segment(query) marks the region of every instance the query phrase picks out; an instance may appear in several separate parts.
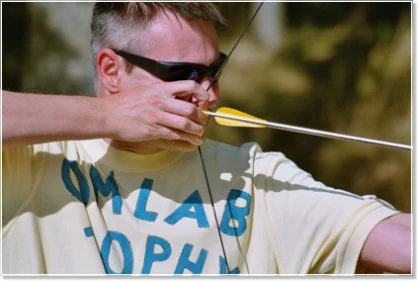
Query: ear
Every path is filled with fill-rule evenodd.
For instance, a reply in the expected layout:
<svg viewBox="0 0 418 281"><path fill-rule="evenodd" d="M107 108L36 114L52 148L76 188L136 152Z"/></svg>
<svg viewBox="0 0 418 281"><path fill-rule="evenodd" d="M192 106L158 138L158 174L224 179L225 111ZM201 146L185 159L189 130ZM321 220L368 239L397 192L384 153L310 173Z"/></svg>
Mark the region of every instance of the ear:
<svg viewBox="0 0 418 281"><path fill-rule="evenodd" d="M97 67L98 77L99 81L103 84L107 91L111 93L111 94L119 92L124 71L124 67L123 59L113 52L115 51L107 48L101 50L98 54L96 64L97 62Z"/></svg>

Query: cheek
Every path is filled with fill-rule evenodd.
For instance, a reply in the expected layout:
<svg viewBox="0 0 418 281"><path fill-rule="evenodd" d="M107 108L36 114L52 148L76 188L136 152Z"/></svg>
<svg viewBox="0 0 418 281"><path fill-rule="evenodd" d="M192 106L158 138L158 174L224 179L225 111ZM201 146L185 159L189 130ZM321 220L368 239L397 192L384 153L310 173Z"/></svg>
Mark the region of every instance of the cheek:
<svg viewBox="0 0 418 281"><path fill-rule="evenodd" d="M125 70L124 72L121 76L120 83L120 87L121 91L124 91L137 87L140 81L135 74L135 72L133 68L129 73Z"/></svg>
<svg viewBox="0 0 418 281"><path fill-rule="evenodd" d="M217 99L219 96L220 87L220 83L219 81L213 85L212 86L210 90L211 91L211 95L213 94Z"/></svg>
<svg viewBox="0 0 418 281"><path fill-rule="evenodd" d="M144 86L143 79L139 79L135 78L132 77L131 79L127 79L126 84L125 84L127 88L131 89L133 88L137 88L143 86Z"/></svg>
<svg viewBox="0 0 418 281"><path fill-rule="evenodd" d="M158 81L154 77L140 69L135 68L129 73L125 72L121 80L121 89L126 90L147 86Z"/></svg>

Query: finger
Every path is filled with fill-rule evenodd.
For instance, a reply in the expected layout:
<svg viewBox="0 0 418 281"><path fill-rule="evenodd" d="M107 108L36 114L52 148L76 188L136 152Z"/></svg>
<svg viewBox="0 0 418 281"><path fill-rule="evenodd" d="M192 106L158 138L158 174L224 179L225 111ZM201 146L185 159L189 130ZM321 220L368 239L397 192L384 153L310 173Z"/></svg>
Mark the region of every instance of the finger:
<svg viewBox="0 0 418 281"><path fill-rule="evenodd" d="M199 146L203 144L204 140L204 138L177 130L173 129L165 128L162 127L161 132L162 134L161 139L175 140L179 140L186 141L192 144L192 145Z"/></svg>
<svg viewBox="0 0 418 281"><path fill-rule="evenodd" d="M202 109L206 108L209 101L210 97L209 93L199 84L194 81L190 80L185 80L187 81L182 81L168 82L164 84L164 92L174 97L181 98L185 100L190 100L193 98L197 100L199 105Z"/></svg>
<svg viewBox="0 0 418 281"><path fill-rule="evenodd" d="M163 127L166 127L184 132L192 135L199 136L199 137L203 136L204 132L205 129L203 125L197 123L185 117L175 114L168 113L166 112L162 112L159 119L157 120L156 124Z"/></svg>
<svg viewBox="0 0 418 281"><path fill-rule="evenodd" d="M169 113L187 118L196 123L200 125L204 125L206 124L208 120L208 116L202 112L202 110L197 107L192 103L187 102L180 100L168 100L170 101L165 101L161 106L162 110Z"/></svg>

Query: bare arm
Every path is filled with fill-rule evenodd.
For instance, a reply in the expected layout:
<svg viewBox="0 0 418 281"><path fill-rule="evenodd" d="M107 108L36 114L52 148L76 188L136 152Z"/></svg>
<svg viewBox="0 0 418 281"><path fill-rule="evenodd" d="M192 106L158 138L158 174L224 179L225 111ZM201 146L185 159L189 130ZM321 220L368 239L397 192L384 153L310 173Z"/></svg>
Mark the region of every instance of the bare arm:
<svg viewBox="0 0 418 281"><path fill-rule="evenodd" d="M195 105L175 98L186 96L195 97L203 107L209 98L208 93L199 85L192 81L179 81L181 82L160 83L120 93L98 98L91 97L32 94L20 94L2 90L2 136L3 148L51 141L99 138L108 138L134 142L158 139L179 139L188 141L196 145L201 145L203 141L204 125L208 119Z"/></svg>
<svg viewBox="0 0 418 281"><path fill-rule="evenodd" d="M110 136L110 131L106 131L107 129L103 112L100 107L100 105L95 98L78 96L64 96L33 94L20 94L2 90L2 135L3 147L7 147L61 140L94 138L100 136Z"/></svg>
<svg viewBox="0 0 418 281"><path fill-rule="evenodd" d="M386 219L381 222L372 230L365 243L362 250L359 261L359 266L379 273L388 272L402 274L411 274L411 253L412 249L411 238L412 234L411 229L411 214L399 213Z"/></svg>

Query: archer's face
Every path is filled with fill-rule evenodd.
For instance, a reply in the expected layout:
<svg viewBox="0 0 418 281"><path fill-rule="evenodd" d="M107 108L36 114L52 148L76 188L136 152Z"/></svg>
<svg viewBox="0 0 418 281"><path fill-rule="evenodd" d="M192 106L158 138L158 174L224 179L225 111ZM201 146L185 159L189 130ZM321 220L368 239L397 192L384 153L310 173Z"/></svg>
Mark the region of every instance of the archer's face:
<svg viewBox="0 0 418 281"><path fill-rule="evenodd" d="M146 32L148 47L146 51L140 55L156 60L178 62L187 62L203 64L208 66L219 58L219 51L217 35L215 30L212 24L204 21L188 21L179 17L178 19L172 13L167 13L158 17L149 28ZM126 73L122 83L122 90L127 90L143 86L147 86L160 81L157 77L138 67L134 67L130 73ZM188 151L195 150L197 147L185 141L157 140L151 144L157 148L173 150ZM218 81L209 89L210 98L208 106L210 110L216 106L219 88ZM209 85L209 78L205 78L200 84L205 90ZM190 101L197 104L195 100Z"/></svg>
<svg viewBox="0 0 418 281"><path fill-rule="evenodd" d="M178 62L187 62L203 64L208 66L219 58L219 52L217 35L213 25L207 22L201 21L188 21L181 18L177 18L171 13L167 13L158 17L146 31L148 50L141 54L155 60ZM160 81L159 79L141 68L134 68L132 72L129 76L129 81L128 86L131 83L135 85ZM218 85L213 85L209 92L211 97L209 107L214 107L217 101ZM206 89L210 81L206 77L200 84Z"/></svg>

